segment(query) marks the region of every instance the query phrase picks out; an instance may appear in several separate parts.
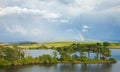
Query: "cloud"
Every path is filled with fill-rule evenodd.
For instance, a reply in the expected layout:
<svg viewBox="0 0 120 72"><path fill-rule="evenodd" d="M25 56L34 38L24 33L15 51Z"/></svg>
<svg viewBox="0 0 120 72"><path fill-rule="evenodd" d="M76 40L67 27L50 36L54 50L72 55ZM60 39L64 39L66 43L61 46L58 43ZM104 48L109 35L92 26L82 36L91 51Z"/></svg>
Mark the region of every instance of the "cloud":
<svg viewBox="0 0 120 72"><path fill-rule="evenodd" d="M83 25L82 30L82 32L87 32L89 28L88 25Z"/></svg>
<svg viewBox="0 0 120 72"><path fill-rule="evenodd" d="M82 29L82 32L87 32L89 30L85 29Z"/></svg>
<svg viewBox="0 0 120 72"><path fill-rule="evenodd" d="M11 33L19 33L23 35L26 35L27 34L27 30L23 27L19 25L12 25L11 27L7 26L6 25L6 30Z"/></svg>
<svg viewBox="0 0 120 72"><path fill-rule="evenodd" d="M112 14L116 13L120 13L120 6L114 6L116 7L112 7L108 9L100 11L102 12L100 13L106 13L104 14L110 13L114 13Z"/></svg>
<svg viewBox="0 0 120 72"><path fill-rule="evenodd" d="M68 20L62 19L64 20L60 20L60 22L64 23L68 23L70 21Z"/></svg>
<svg viewBox="0 0 120 72"><path fill-rule="evenodd" d="M5 6L6 3L5 0L0 0L0 6Z"/></svg>
<svg viewBox="0 0 120 72"><path fill-rule="evenodd" d="M21 7L29 8L36 9L41 9L52 12L57 12L65 16L77 16L85 12L88 12L93 10L95 6L94 0L22 0Z"/></svg>
<svg viewBox="0 0 120 72"><path fill-rule="evenodd" d="M25 39L30 37L32 39L36 39L36 35L38 40L38 37L40 40L44 38L44 39L53 38L66 38L70 37L71 39L76 37L75 31L77 30L82 33L87 37L85 38L101 38L101 34L103 35L103 39L105 37L107 38L109 34L105 34L107 35L103 34L108 31L113 33L112 35L116 34L116 37L114 38L119 38L117 34L119 34L120 33L116 31L119 31L120 27L120 16L119 18L120 12L120 0L96 0L0 0L0 32L3 36L3 37L0 38L1 40L2 38L6 39L4 36L9 36L11 32L11 36L16 38L16 37L21 38L21 36L21 35L25 35L23 36L22 37ZM7 28L5 31L3 25L10 25L5 27ZM82 36L83 35L78 35L80 36L83 41ZM6 34L5 32L7 30ZM18 24L20 25L15 25ZM95 34L97 35L92 35ZM101 29L102 27L102 31ZM74 33L73 31L74 29ZM19 33L19 37L18 35Z"/></svg>
<svg viewBox="0 0 120 72"><path fill-rule="evenodd" d="M84 25L83 27L84 29L88 29L89 28L88 25Z"/></svg>
<svg viewBox="0 0 120 72"><path fill-rule="evenodd" d="M33 14L34 15L35 14L43 17L44 18L51 19L55 19L60 17L60 14L56 13L48 12L44 10L34 9L23 8L16 6L14 7L6 7L4 8L0 7L0 16L2 16L12 14Z"/></svg>
<svg viewBox="0 0 120 72"><path fill-rule="evenodd" d="M15 1L17 3L15 4L20 4L19 6L23 8L20 8L21 10L25 8L27 10L28 10L29 13L33 13L34 15L36 13L41 15L41 11L46 11L46 12L43 17L48 18L57 18L63 16L70 16L74 17L75 15L75 17L86 13L95 13L95 12L100 10L101 11L105 9L106 10L110 8L114 5L115 8L116 6L120 1L118 0L114 0L116 1L111 0L107 1L103 0L98 1L94 0L19 0L21 1L16 0ZM11 1L7 0L8 3L11 4ZM111 11L119 10L117 9L116 9L112 8L115 9ZM14 1L14 0L11 0L13 1Z"/></svg>
<svg viewBox="0 0 120 72"><path fill-rule="evenodd" d="M30 29L30 30L26 28L22 27L24 26L18 25L13 25L11 26L6 26L6 30L10 33L15 34L19 34L25 36L29 36L27 35L32 36L39 36L43 34L44 34L43 31L37 28ZM45 32L45 31L44 30L44 32Z"/></svg>
<svg viewBox="0 0 120 72"><path fill-rule="evenodd" d="M69 29L65 31L69 32L73 32L73 30L71 29Z"/></svg>

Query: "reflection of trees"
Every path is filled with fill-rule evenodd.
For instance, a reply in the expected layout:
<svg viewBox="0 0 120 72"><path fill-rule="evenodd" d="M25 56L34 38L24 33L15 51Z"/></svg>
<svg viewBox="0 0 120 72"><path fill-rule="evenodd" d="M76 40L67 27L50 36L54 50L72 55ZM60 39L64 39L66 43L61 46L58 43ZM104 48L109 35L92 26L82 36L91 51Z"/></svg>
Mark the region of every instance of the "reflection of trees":
<svg viewBox="0 0 120 72"><path fill-rule="evenodd" d="M77 72L75 68L75 64L58 64L57 67L57 72Z"/></svg>
<svg viewBox="0 0 120 72"><path fill-rule="evenodd" d="M33 69L37 72L44 72L42 71L47 72L111 72L111 69L112 65L110 64L39 64L41 65L37 64L39 65L29 65L21 66L7 67L0 68L0 72L22 72L23 70L23 72L27 70L27 72L28 72L32 69ZM41 71L38 71L39 70Z"/></svg>
<svg viewBox="0 0 120 72"><path fill-rule="evenodd" d="M104 71L102 72L111 72L112 64L104 64L103 63L102 68Z"/></svg>
<svg viewBox="0 0 120 72"><path fill-rule="evenodd" d="M111 66L113 65L109 64L81 64L81 72L111 72Z"/></svg>
<svg viewBox="0 0 120 72"><path fill-rule="evenodd" d="M87 64L81 64L81 72L87 72L88 66Z"/></svg>
<svg viewBox="0 0 120 72"><path fill-rule="evenodd" d="M57 71L60 72L111 72L111 64L59 64L57 67Z"/></svg>

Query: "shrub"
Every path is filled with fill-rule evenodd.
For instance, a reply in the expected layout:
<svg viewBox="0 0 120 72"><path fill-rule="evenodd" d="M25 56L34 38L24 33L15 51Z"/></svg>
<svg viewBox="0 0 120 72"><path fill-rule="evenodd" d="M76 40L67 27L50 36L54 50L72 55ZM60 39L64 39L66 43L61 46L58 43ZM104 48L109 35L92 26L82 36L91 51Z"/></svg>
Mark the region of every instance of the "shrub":
<svg viewBox="0 0 120 72"><path fill-rule="evenodd" d="M116 60L113 58L109 58L109 62L110 61L114 63L116 63Z"/></svg>

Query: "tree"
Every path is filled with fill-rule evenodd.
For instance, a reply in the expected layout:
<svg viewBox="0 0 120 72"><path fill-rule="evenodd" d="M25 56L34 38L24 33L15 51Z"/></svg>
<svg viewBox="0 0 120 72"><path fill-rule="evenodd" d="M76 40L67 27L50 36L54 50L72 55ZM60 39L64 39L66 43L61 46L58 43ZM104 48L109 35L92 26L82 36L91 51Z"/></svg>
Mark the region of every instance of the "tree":
<svg viewBox="0 0 120 72"><path fill-rule="evenodd" d="M104 47L99 43L96 43L96 45L94 45L96 54L96 59L99 60L100 59L101 51L103 50L100 50Z"/></svg>
<svg viewBox="0 0 120 72"><path fill-rule="evenodd" d="M8 47L0 46L0 57L4 59L5 60L9 61L13 61L17 60L21 58L21 54L20 50L15 47L12 48Z"/></svg>
<svg viewBox="0 0 120 72"><path fill-rule="evenodd" d="M105 47L110 45L110 43L108 42L103 42L103 46L105 46Z"/></svg>
<svg viewBox="0 0 120 72"><path fill-rule="evenodd" d="M101 52L102 56L103 54L103 59L108 60L108 56L109 58L111 56L111 52L108 48L104 47Z"/></svg>

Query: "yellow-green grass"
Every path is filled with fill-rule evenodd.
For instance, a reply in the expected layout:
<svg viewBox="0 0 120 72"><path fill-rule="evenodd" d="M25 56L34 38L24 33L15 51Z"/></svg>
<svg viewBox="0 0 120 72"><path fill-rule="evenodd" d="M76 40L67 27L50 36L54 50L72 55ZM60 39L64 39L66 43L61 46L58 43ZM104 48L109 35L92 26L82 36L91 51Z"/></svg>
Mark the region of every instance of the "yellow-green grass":
<svg viewBox="0 0 120 72"><path fill-rule="evenodd" d="M39 44L27 45L19 45L20 48L26 48L24 49L32 48L33 48L33 49L41 46L45 46L49 48L54 46L55 47L68 46L74 43L78 43L82 44L87 43L96 43L94 42L51 42L47 43Z"/></svg>
<svg viewBox="0 0 120 72"><path fill-rule="evenodd" d="M4 43L0 43L0 46L8 47L12 48L12 45L11 45Z"/></svg>
<svg viewBox="0 0 120 72"><path fill-rule="evenodd" d="M18 47L23 48L34 48L42 46L45 46L49 48L53 46L56 47L67 46L75 42L51 42L49 43L38 44L28 45L21 46L23 45L21 45Z"/></svg>
<svg viewBox="0 0 120 72"><path fill-rule="evenodd" d="M108 48L113 49L120 49L120 46L108 46Z"/></svg>
<svg viewBox="0 0 120 72"><path fill-rule="evenodd" d="M78 43L83 44L87 43L92 44L97 42L77 42L67 41L65 42L51 42L39 44L35 44L27 45L18 45L18 47L25 49L33 48L32 49L43 46L46 46L48 48L50 48L54 46L55 47L68 46L74 43ZM0 43L0 46L11 47L12 49L12 45L3 43ZM120 49L120 46L108 46L108 48L115 49Z"/></svg>

